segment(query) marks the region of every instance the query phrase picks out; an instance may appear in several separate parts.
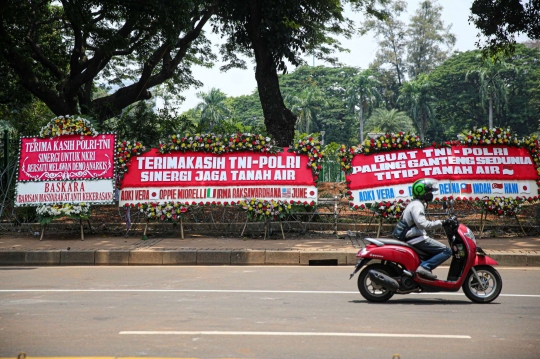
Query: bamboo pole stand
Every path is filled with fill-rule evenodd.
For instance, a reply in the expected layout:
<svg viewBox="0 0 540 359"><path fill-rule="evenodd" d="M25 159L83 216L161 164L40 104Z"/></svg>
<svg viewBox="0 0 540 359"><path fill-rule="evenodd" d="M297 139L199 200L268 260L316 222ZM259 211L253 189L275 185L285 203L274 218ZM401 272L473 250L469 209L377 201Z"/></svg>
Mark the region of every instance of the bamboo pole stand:
<svg viewBox="0 0 540 359"><path fill-rule="evenodd" d="M181 215L180 217L180 229L181 239L183 240L185 239L184 235L183 222Z"/></svg>
<svg viewBox="0 0 540 359"><path fill-rule="evenodd" d="M377 237L375 238L379 238L382 228L383 222L383 217L381 216L379 220L379 222L377 232Z"/></svg>
<svg viewBox="0 0 540 359"><path fill-rule="evenodd" d="M43 225L41 229L40 241L44 240L43 239L46 225Z"/></svg>
<svg viewBox="0 0 540 359"><path fill-rule="evenodd" d="M80 222L80 230L81 240L84 241L84 230L83 221L81 217Z"/></svg>

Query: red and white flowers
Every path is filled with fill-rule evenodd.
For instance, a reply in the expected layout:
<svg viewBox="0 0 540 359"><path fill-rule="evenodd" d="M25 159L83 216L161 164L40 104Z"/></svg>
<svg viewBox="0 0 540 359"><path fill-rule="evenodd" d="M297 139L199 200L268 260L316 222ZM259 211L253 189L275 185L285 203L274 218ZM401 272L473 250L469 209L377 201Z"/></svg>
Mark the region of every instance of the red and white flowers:
<svg viewBox="0 0 540 359"><path fill-rule="evenodd" d="M311 136L305 136L295 143L294 146L289 148L288 152L307 155L308 159L307 167L312 169L313 176L315 181L317 181L319 174L322 169L322 164L324 156L324 151L321 150L321 142L313 137Z"/></svg>
<svg viewBox="0 0 540 359"><path fill-rule="evenodd" d="M210 134L195 134L193 135L187 134L183 136L175 134L170 136L167 141L160 141L159 150L162 153L169 153L175 151L185 152L189 151L196 152L201 152L217 154L221 154L240 151L244 151L264 153L276 153L281 152L281 148L275 145L275 141L270 138L265 136L247 133L240 133L229 135L217 135L209 133Z"/></svg>
<svg viewBox="0 0 540 359"><path fill-rule="evenodd" d="M78 117L71 116L67 115L68 116L60 116L52 119L46 126L42 127L40 131L39 136L43 138L54 137L64 135L74 135L76 134L92 136L96 136L98 133L93 127L88 120Z"/></svg>

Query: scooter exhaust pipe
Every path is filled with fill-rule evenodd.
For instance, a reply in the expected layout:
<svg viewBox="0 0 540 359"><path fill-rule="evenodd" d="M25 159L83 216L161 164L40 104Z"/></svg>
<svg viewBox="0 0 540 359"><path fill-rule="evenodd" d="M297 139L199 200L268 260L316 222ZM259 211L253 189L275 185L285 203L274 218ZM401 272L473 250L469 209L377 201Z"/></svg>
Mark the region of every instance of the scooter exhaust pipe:
<svg viewBox="0 0 540 359"><path fill-rule="evenodd" d="M374 270L370 270L368 273L371 280L373 282L384 287L389 290L393 291L397 291L399 288L399 283L395 280L388 276L382 273L378 272Z"/></svg>

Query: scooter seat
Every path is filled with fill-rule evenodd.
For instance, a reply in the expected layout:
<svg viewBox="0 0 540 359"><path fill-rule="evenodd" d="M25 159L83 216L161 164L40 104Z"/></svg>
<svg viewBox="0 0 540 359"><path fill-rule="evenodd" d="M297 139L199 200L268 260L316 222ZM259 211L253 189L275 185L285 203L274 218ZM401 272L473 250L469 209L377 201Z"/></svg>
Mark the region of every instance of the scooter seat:
<svg viewBox="0 0 540 359"><path fill-rule="evenodd" d="M420 257L421 258L425 258L425 257L429 258L429 254L426 252L413 246L408 244L405 242L399 240L387 238L378 238L374 240L384 244L393 245L403 246L411 249L415 251Z"/></svg>

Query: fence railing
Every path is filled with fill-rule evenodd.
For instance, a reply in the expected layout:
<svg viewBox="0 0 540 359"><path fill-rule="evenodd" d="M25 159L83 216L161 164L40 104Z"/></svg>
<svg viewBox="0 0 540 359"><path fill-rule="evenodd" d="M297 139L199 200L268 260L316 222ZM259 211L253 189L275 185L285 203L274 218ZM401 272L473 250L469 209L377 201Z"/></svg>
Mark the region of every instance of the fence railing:
<svg viewBox="0 0 540 359"><path fill-rule="evenodd" d="M345 180L345 177L340 165L340 164L334 161L325 161L323 163L321 171L319 175L319 181L324 182L341 182Z"/></svg>

